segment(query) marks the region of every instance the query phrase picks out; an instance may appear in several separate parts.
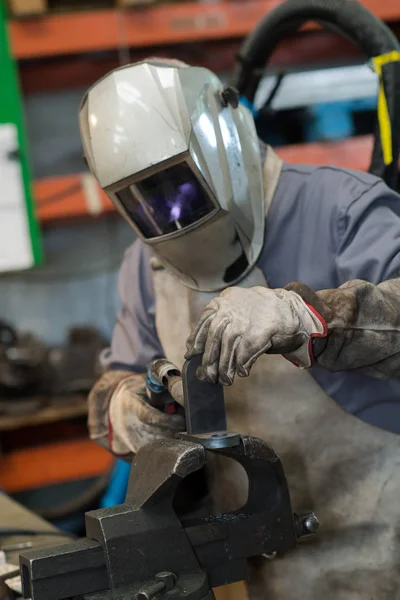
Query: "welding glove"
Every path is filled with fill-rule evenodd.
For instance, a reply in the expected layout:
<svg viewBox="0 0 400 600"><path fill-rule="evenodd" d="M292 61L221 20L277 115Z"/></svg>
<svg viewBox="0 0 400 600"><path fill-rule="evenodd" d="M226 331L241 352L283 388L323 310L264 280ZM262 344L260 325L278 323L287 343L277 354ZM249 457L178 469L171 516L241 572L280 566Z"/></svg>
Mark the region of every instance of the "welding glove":
<svg viewBox="0 0 400 600"><path fill-rule="evenodd" d="M225 290L217 297L212 300L203 311L197 324L187 341L187 358L204 353L200 377L214 383L218 381L226 386L232 384L235 374L243 377L249 375L251 367L259 356L266 352L284 354L289 360L302 367L310 367L313 362L312 339L317 338L326 338L327 328L323 317L296 292L283 289L270 289L263 287L244 288L233 287Z"/></svg>
<svg viewBox="0 0 400 600"><path fill-rule="evenodd" d="M89 408L88 426L91 439L110 450L116 455L128 457L138 451L140 447L152 441L173 436L176 432L185 430L184 418L182 414L167 414L147 404L146 376L125 371L108 371L100 379L91 391L88 398Z"/></svg>
<svg viewBox="0 0 400 600"><path fill-rule="evenodd" d="M352 280L335 289L330 289L314 292L304 284L298 283L289 284L286 289L296 292L322 316L328 326L328 336L325 341L325 346L318 349L314 346L314 356L318 364L332 371L354 370L379 379L387 379L400 376L400 278L385 281L378 285L361 280Z"/></svg>

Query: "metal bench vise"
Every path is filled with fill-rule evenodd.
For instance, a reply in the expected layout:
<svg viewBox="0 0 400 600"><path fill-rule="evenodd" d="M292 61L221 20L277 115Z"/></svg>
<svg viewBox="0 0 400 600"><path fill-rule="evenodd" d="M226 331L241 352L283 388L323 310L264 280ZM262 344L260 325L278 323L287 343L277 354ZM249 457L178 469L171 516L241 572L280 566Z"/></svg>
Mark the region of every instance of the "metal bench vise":
<svg viewBox="0 0 400 600"><path fill-rule="evenodd" d="M204 393L197 396L196 387L202 386L202 393L207 389L193 376L198 362L193 359L183 372L185 396L190 417L189 432L176 439L154 442L143 447L134 458L125 503L111 508L97 510L86 513L86 538L61 546L27 552L20 556L23 596L35 600L60 600L70 598L92 600L212 600L212 588L247 579L247 560L251 557L285 552L295 547L298 537L314 532L317 522L313 513L301 516L293 515L285 475L279 458L271 448L260 439L227 433L221 430L197 433L196 418L204 418ZM179 483L189 475L203 468L209 452L222 454L240 463L247 473L249 482L247 503L235 512L179 520L173 506L173 499ZM223 424L223 415L218 414L218 404L223 407L223 390L210 385L215 420ZM196 406L196 397L201 404Z"/></svg>

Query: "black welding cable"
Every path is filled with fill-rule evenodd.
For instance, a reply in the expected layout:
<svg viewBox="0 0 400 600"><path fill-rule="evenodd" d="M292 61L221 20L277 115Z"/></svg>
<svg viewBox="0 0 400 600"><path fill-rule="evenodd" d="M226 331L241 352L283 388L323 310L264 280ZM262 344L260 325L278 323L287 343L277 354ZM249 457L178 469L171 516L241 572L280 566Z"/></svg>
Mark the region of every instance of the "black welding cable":
<svg viewBox="0 0 400 600"><path fill-rule="evenodd" d="M105 492L111 478L114 466L109 470L96 479L81 493L77 496L63 503L50 508L36 508L35 513L39 515L44 519L54 521L65 518L69 516L92 508L101 495Z"/></svg>
<svg viewBox="0 0 400 600"><path fill-rule="evenodd" d="M248 103L252 104L264 69L279 43L286 37L292 35L308 21L313 21L350 39L370 60L400 50L399 43L389 28L356 0L287 0L273 10L261 20L254 30L245 40L238 54L235 69L231 83ZM379 126L376 129L374 150L369 172L383 178L390 187L396 188L398 175L398 160L400 148L400 62L392 61L383 68L383 82L392 134L392 163L384 164L382 143Z"/></svg>

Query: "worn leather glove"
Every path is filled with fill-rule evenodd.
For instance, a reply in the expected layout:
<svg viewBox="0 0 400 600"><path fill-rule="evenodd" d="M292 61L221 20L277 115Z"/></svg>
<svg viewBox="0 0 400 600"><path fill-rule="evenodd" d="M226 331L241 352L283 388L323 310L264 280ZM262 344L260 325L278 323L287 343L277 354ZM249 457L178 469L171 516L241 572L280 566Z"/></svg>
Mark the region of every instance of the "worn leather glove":
<svg viewBox="0 0 400 600"><path fill-rule="evenodd" d="M249 375L251 367L259 356L266 352L283 354L291 361L304 368L310 367L313 362L312 339L327 337L327 328L324 319L315 309L307 304L297 293L283 289L270 289L263 287L243 288L233 287L225 290L208 304L202 313L196 327L188 338L186 359L203 353L202 370L199 376L212 383L219 382L225 385L231 385L236 374L242 377Z"/></svg>
<svg viewBox="0 0 400 600"><path fill-rule="evenodd" d="M89 418L88 422L90 438L119 456L128 456L137 452L140 447L152 441L165 438L185 429L183 414L166 414L148 404L145 381L145 375L122 371L109 371L104 374L91 391L88 399L89 405Z"/></svg>
<svg viewBox="0 0 400 600"><path fill-rule="evenodd" d="M298 293L306 303L311 304L323 316L328 328L328 336L323 347L314 346L314 356L318 364L331 371L355 370L376 378L385 379L400 376L400 278L394 278L376 285L362 280L351 280L336 289L328 289L315 292L305 285L297 282L289 284L286 288Z"/></svg>

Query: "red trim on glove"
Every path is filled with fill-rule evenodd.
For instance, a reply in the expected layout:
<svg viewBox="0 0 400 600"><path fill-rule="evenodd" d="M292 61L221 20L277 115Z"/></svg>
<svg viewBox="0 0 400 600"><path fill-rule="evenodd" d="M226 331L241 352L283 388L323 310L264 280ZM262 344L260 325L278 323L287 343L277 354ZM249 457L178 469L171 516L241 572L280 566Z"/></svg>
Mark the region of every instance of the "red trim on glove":
<svg viewBox="0 0 400 600"><path fill-rule="evenodd" d="M315 333L311 334L308 343L308 350L309 358L311 363L310 368L315 365L315 359L313 353L312 347L312 343L314 338L323 338L327 337L328 333L328 328L325 320L318 312L314 307L305 302L304 302L311 312L316 316L323 326L324 331L321 333ZM285 355L283 355L286 359L294 365L299 368L300 364L293 361Z"/></svg>
<svg viewBox="0 0 400 600"><path fill-rule="evenodd" d="M324 331L321 333L317 333L311 334L308 344L308 350L309 356L311 363L310 367L314 366L315 360L313 353L312 346L312 342L314 338L323 338L327 337L328 332L328 328L325 320L318 312L315 308L307 303L305 303L310 310L319 320L323 326Z"/></svg>

